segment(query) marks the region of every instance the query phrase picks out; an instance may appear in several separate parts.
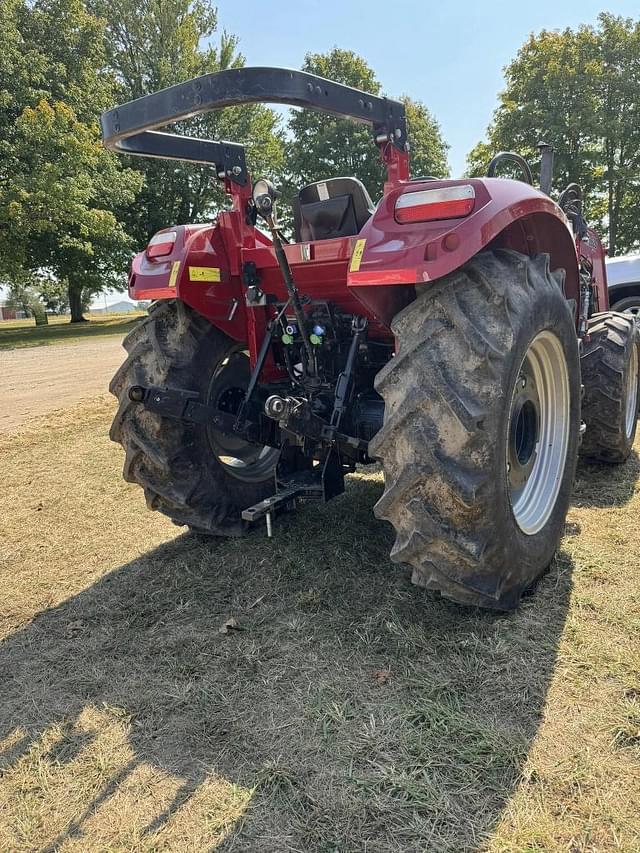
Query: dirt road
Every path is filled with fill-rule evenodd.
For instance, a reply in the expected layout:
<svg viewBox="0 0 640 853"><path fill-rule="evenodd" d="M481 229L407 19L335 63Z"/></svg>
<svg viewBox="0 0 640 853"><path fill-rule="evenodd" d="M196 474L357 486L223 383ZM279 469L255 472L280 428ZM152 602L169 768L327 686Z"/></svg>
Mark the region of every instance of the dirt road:
<svg viewBox="0 0 640 853"><path fill-rule="evenodd" d="M95 396L106 391L111 377L126 355L119 337L105 337L95 340L78 343L0 351L0 432L13 432L29 419L78 402L83 399Z"/></svg>

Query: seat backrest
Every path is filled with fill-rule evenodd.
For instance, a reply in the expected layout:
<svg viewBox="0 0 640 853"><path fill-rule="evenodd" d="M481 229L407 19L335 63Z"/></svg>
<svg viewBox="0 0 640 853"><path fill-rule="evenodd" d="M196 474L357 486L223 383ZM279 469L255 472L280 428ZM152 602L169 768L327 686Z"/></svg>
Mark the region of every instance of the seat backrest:
<svg viewBox="0 0 640 853"><path fill-rule="evenodd" d="M376 209L366 189L360 180L349 177L339 177L316 182L305 187L301 190L293 205L296 242L304 242L357 235Z"/></svg>

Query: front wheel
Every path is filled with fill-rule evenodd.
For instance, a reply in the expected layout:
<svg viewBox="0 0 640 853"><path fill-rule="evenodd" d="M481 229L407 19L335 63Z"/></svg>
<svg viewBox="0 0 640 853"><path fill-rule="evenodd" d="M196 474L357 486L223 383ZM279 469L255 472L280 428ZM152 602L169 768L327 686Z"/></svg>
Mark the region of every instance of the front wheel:
<svg viewBox="0 0 640 853"><path fill-rule="evenodd" d="M524 591L548 567L561 536L571 494L578 449L580 418L580 378L578 348L573 318L562 291L562 272L550 273L548 255L530 258L514 252L501 250L478 254L457 272L419 290L417 298L394 319L392 326L400 351L376 377L376 387L385 400L384 426L370 445L370 452L383 460L386 492L375 507L376 516L389 520L397 531L391 559L412 565L414 583L437 591L458 602L505 610L514 609Z"/></svg>
<svg viewBox="0 0 640 853"><path fill-rule="evenodd" d="M640 377L639 364L639 336L636 318L630 314L621 314L614 312L606 312L593 315L589 322L588 334L585 340L581 362L584 387L583 418L586 423L586 431L580 451L582 457L590 461L618 464L623 462L629 457L635 438L637 422Z"/></svg>

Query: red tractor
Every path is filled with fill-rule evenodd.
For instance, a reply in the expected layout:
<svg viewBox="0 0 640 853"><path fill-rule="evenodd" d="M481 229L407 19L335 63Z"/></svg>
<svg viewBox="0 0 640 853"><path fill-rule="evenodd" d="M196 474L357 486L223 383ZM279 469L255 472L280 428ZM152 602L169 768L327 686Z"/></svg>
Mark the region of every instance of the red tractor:
<svg viewBox="0 0 640 853"><path fill-rule="evenodd" d="M120 402L110 436L125 449L124 478L143 487L148 506L197 531L222 536L239 535L265 517L270 536L274 516L301 501L326 500L343 492L345 474L380 460L386 487L373 512L396 528L391 560L413 566L413 582L462 603L509 611L549 565L563 531L578 457L619 464L629 457L635 434L638 403L638 333L633 316L609 312L603 249L582 218L580 187L571 184L556 203L550 199L552 149L541 145L541 189L534 189L528 164L514 153L497 155L486 179L411 179L404 105L305 73L273 68L241 68L205 75L115 108L101 117L105 145L128 154L184 160L213 166L231 201L214 223L170 226L156 234L132 263L128 291L134 300L154 300L148 316L124 341L128 356L109 387ZM294 201L295 240L288 243L278 227L274 186L263 178L252 184L241 145L157 132L159 128L213 109L254 102L273 102L324 111L368 123L388 172L382 199L375 206L362 183L353 177L331 178L303 187ZM491 177L504 159L515 161L524 181Z"/></svg>

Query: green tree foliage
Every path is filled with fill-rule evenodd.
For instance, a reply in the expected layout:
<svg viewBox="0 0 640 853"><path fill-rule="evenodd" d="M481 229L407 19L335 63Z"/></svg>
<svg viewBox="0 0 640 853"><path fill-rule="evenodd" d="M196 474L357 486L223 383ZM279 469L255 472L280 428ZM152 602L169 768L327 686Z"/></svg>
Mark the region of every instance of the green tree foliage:
<svg viewBox="0 0 640 853"><path fill-rule="evenodd" d="M536 143L543 140L555 146L555 190L560 190L573 181L582 185L588 201L587 213L608 235L609 252L613 255L640 245L640 221L637 214L640 194L640 22L601 13L596 27L587 26L556 32L544 31L529 38L505 72L506 85L488 132L488 141L479 143L468 156L469 174L483 174L492 155L499 150L515 150L533 161L537 159Z"/></svg>
<svg viewBox="0 0 640 853"><path fill-rule="evenodd" d="M106 21L109 68L118 82L120 99L129 100L202 74L244 66L244 57L237 51L237 39L223 32L216 46L211 41L217 31L217 13L208 0L104 0L92 0L92 9ZM144 186L135 206L126 212L127 223L138 245L142 245L160 228L176 223L199 221L211 216L224 202L223 186L215 178L210 167L167 161L130 158L129 164L144 176ZM277 116L272 110L260 104L235 109L229 108L192 119L177 126L177 132L209 139L227 139L247 145L247 162L253 174L268 173L279 175L283 164L283 144Z"/></svg>
<svg viewBox="0 0 640 853"><path fill-rule="evenodd" d="M289 124L291 139L287 147L288 190L291 194L307 183L324 178L342 176L355 176L361 179L374 199L380 195L385 174L385 170L373 141L370 127L347 119L308 110L292 112ZM446 153L448 146L444 143L438 124L422 103L405 98L408 119L412 175L446 176L448 172ZM325 54L307 54L302 70L378 95L382 87L374 73L364 60L352 51L336 48Z"/></svg>
<svg viewBox="0 0 640 853"><path fill-rule="evenodd" d="M83 320L82 307L89 296L107 286L122 285L131 242L114 211L132 203L142 181L135 172L125 169L101 144L96 115L112 101L113 89L110 79L100 70L104 64L102 23L87 12L81 0L39 0L31 5L21 0L9 0L1 6L0 23L3 51L0 57L0 161L0 271L7 279L46 271L68 282L68 296L73 321Z"/></svg>

